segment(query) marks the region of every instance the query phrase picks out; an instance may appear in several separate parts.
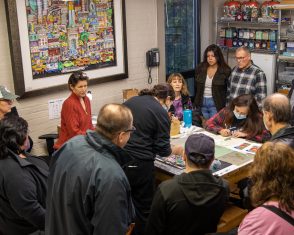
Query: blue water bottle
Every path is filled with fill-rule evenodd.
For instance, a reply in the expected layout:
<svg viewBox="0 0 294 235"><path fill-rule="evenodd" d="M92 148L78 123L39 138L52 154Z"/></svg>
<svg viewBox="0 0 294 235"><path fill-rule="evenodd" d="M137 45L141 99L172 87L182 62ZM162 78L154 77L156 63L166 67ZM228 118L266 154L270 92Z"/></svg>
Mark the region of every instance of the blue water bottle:
<svg viewBox="0 0 294 235"><path fill-rule="evenodd" d="M184 123L184 127L189 128L192 126L192 110L187 109L183 111L183 120L185 124Z"/></svg>

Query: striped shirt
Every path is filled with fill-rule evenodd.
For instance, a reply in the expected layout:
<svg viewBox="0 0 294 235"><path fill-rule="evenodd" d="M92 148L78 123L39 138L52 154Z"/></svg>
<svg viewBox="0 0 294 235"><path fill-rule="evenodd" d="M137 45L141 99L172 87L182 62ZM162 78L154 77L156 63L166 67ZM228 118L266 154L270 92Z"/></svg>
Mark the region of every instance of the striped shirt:
<svg viewBox="0 0 294 235"><path fill-rule="evenodd" d="M244 70L241 69L237 66L233 69L231 74L228 80L227 93L227 104L233 99L243 94L252 94L255 98L259 108L261 108L262 104L262 100L266 97L267 93L266 82L266 77L264 72L257 66L253 64L252 63L249 67Z"/></svg>

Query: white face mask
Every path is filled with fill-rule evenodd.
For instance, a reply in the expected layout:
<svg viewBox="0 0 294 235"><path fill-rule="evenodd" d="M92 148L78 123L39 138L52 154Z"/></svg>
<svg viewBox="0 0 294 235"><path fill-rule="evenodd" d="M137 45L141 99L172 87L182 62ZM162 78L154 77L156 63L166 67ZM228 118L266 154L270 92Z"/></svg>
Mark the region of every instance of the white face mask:
<svg viewBox="0 0 294 235"><path fill-rule="evenodd" d="M240 114L234 110L233 112L235 116L238 120L246 119L247 117L247 115L241 114Z"/></svg>

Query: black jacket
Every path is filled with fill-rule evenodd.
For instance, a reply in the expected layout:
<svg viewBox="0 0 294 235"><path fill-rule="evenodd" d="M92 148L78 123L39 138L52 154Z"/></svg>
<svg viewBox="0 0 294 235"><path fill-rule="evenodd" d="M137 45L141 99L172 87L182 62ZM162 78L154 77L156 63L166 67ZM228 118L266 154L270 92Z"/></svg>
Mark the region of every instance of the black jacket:
<svg viewBox="0 0 294 235"><path fill-rule="evenodd" d="M282 142L294 148L294 127L290 126L286 126L288 127L283 128L278 131L271 137L270 141Z"/></svg>
<svg viewBox="0 0 294 235"><path fill-rule="evenodd" d="M56 159L50 170L50 175L48 181L48 190L45 233L49 235L76 235L81 234L85 235L96 234L119 235L125 235L126 231L134 216L134 211L132 202L130 185L120 164L124 164L124 160L127 156L124 150L114 144L94 131L87 130L86 136L79 135L73 138L64 144L52 157Z"/></svg>
<svg viewBox="0 0 294 235"><path fill-rule="evenodd" d="M165 157L171 154L170 137L170 120L167 111L163 109L161 105L153 96L147 95L137 96L131 98L124 103L131 111L133 115L133 124L136 128L136 131L133 132L127 144L124 148L133 158L137 159L150 161L154 161L156 154Z"/></svg>
<svg viewBox="0 0 294 235"><path fill-rule="evenodd" d="M221 179L213 176L210 170L201 170L188 173L184 173L162 183L155 195L146 229L146 235L161 235L165 234L174 235L197 235L214 232L216 231L219 220L224 210L229 194L229 189L227 184Z"/></svg>
<svg viewBox="0 0 294 235"><path fill-rule="evenodd" d="M47 188L48 167L44 160L27 154L27 158L23 159L9 150L9 154L7 158L0 160L0 234L11 235L29 234L37 230L44 230L45 224L45 207Z"/></svg>
<svg viewBox="0 0 294 235"><path fill-rule="evenodd" d="M212 81L212 95L217 111L219 111L223 108L225 107L226 101L227 81L229 76L230 76L231 71L228 67L227 69L218 68L218 69L215 74ZM206 70L204 73L201 69L201 65L196 68L195 83L195 93L194 106L198 108L202 106L203 102L203 98L204 94L205 84L207 74Z"/></svg>

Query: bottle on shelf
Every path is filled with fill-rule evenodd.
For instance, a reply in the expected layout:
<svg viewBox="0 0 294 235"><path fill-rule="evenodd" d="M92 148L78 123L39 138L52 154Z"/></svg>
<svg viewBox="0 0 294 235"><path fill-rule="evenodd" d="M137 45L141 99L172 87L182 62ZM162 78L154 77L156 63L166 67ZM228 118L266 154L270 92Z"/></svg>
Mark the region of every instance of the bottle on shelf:
<svg viewBox="0 0 294 235"><path fill-rule="evenodd" d="M276 0L267 0L269 1L264 1L261 6L261 14L263 21L268 22L277 22L278 16L278 10L274 9L273 6L274 6L281 3L280 2Z"/></svg>
<svg viewBox="0 0 294 235"><path fill-rule="evenodd" d="M224 4L224 17L228 20L236 20L238 14L240 14L241 10L241 5L240 1L234 0L227 0Z"/></svg>
<svg viewBox="0 0 294 235"><path fill-rule="evenodd" d="M255 0L249 0L247 1L242 3L241 9L244 21L249 21L256 22L258 20L259 14L259 3Z"/></svg>

